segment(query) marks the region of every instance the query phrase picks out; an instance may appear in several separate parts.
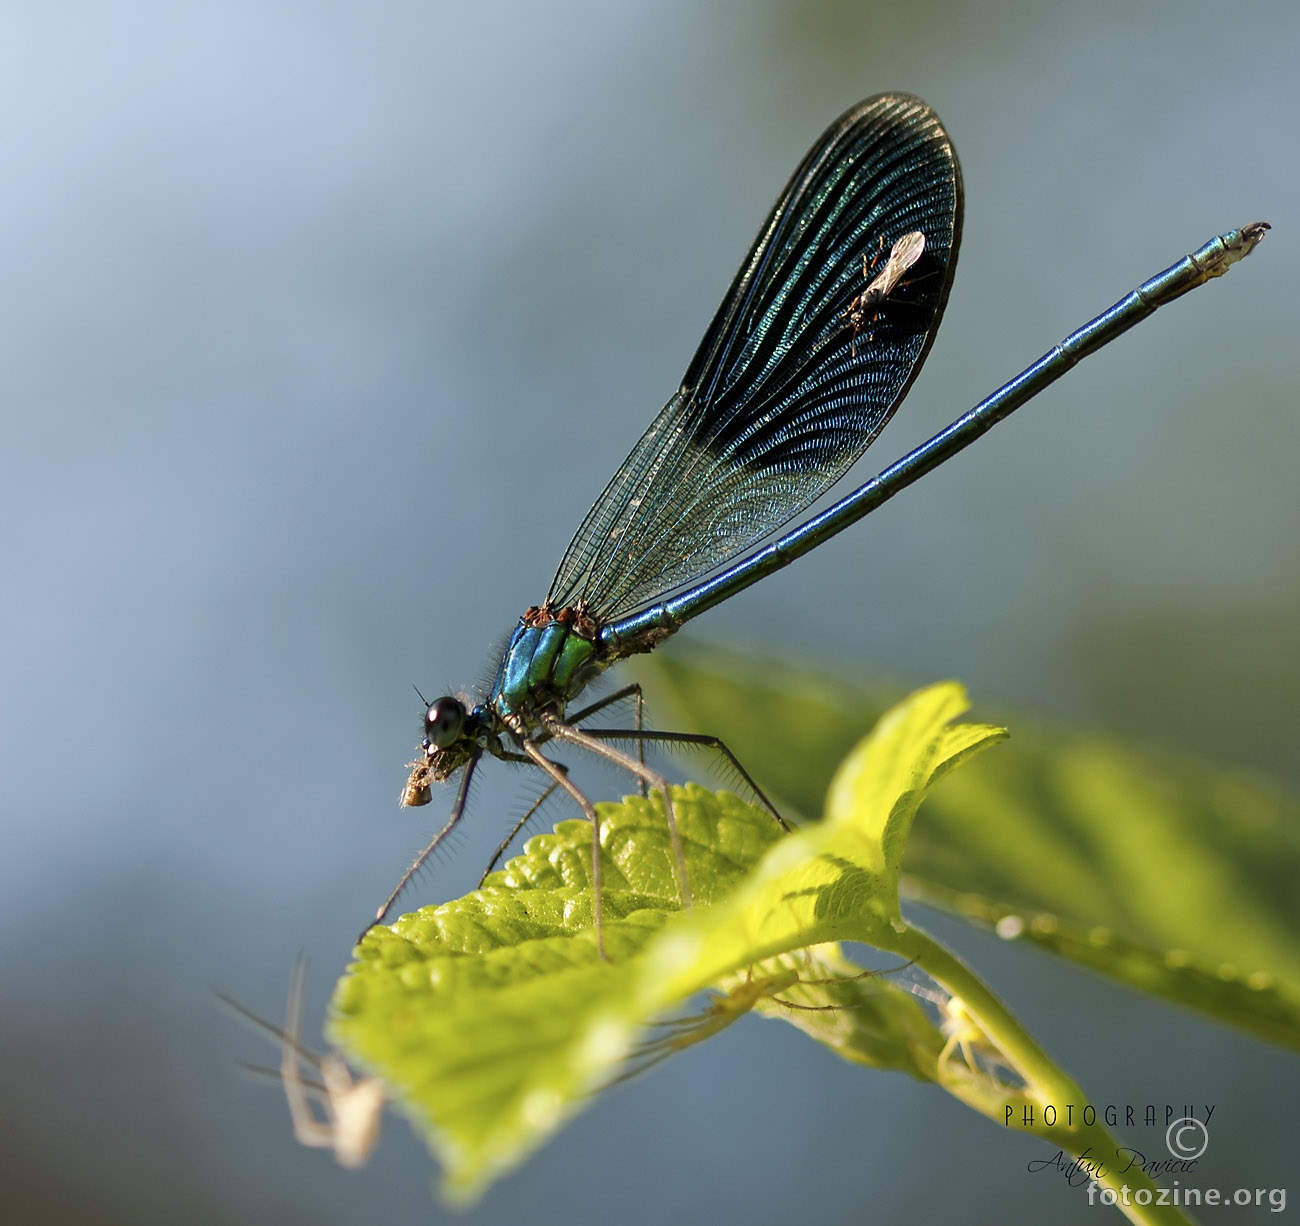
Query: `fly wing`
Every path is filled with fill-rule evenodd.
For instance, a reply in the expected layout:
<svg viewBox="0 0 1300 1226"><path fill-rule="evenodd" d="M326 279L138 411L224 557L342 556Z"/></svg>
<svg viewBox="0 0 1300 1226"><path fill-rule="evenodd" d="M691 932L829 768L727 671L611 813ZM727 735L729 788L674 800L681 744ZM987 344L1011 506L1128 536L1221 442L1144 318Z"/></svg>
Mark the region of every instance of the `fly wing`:
<svg viewBox="0 0 1300 1226"><path fill-rule="evenodd" d="M919 371L943 312L961 238L962 188L957 156L937 116L923 101L904 94L884 94L862 101L831 126L799 165L758 234L674 396L646 431L583 521L557 571L549 596L558 607L584 601L598 620L609 621L703 576L804 511L854 464L883 427ZM856 334L845 316L902 235L923 234L924 253Z"/></svg>

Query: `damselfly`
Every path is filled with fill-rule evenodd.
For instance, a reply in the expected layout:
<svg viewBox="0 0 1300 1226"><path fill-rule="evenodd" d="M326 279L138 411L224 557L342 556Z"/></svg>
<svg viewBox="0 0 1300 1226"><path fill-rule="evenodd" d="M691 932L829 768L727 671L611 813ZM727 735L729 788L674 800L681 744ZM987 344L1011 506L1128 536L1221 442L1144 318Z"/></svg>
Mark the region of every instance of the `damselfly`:
<svg viewBox="0 0 1300 1226"><path fill-rule="evenodd" d="M576 532L543 601L524 612L505 649L488 692L475 700L444 695L426 707L423 742L402 798L408 806L428 803L431 784L461 774L450 816L376 914L381 923L406 884L462 816L474 771L484 755L534 766L577 803L592 825L593 923L602 953L601 826L596 808L545 750L549 743L579 744L661 791L680 898L689 905L690 885L669 789L661 774L611 742L673 741L707 745L724 753L762 800L755 784L716 737L644 731L635 684L574 712L569 706L594 679L619 660L653 649L684 623L827 540L964 447L1075 364L1175 297L1221 274L1252 250L1269 227L1259 222L1220 236L1131 292L935 437L829 508L753 552L744 553L801 514L846 473L879 433L915 379L941 320L956 264L962 221L962 179L952 143L934 111L914 96L887 93L866 100L837 119L802 160L762 227L678 388L606 487ZM638 728L586 728L589 716L628 696L638 700Z"/></svg>

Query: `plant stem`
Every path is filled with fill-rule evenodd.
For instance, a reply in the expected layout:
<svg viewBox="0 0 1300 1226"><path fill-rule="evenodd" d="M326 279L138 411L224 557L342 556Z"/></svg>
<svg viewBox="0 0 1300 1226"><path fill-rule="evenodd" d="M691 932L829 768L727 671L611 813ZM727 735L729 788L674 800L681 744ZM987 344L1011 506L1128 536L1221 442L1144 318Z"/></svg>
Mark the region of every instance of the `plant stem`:
<svg viewBox="0 0 1300 1226"><path fill-rule="evenodd" d="M979 1042L991 1045L1025 1083L1010 1095L1000 1081L955 1060L936 1059L935 1082L975 1110L1006 1127L1015 1126L1056 1146L1080 1162L1097 1164L1093 1175L1099 1189L1113 1189L1118 1199L1116 1206L1133 1222L1149 1226L1189 1226L1190 1220L1177 1206L1156 1204L1159 1189L1139 1166L1124 1171L1122 1176L1115 1170L1120 1146L1098 1122L1088 1126L1080 1121L1088 1099L1076 1082L1052 1061L1001 1002L964 962L922 931L905 923L888 942L877 929L869 940L876 946L909 959L953 994L965 1015L974 1022ZM1150 1194L1151 1203L1141 1206L1133 1197L1142 1190ZM1067 1125L1059 1122L1066 1107L1079 1122ZM1057 1121L1050 1126L1043 1121L1044 1108L1052 1109Z"/></svg>

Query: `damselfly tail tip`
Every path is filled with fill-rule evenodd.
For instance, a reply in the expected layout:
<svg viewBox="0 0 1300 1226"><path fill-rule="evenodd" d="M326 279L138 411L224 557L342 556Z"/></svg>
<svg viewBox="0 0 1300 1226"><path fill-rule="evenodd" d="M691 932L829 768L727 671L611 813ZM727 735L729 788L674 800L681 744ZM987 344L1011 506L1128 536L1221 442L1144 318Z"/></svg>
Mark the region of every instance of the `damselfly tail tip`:
<svg viewBox="0 0 1300 1226"><path fill-rule="evenodd" d="M1271 228L1271 224L1264 221L1258 221L1242 227L1236 233L1237 243L1233 245L1237 248L1236 259L1244 258L1255 248Z"/></svg>

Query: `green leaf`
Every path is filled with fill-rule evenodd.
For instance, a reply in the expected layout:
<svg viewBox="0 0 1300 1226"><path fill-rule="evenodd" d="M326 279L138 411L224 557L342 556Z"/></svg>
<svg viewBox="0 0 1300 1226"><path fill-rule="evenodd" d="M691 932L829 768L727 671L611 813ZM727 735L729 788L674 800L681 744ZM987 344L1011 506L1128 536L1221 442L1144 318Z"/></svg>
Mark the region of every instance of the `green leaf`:
<svg viewBox="0 0 1300 1226"><path fill-rule="evenodd" d="M1133 987L1210 1014L1271 1041L1300 1048L1300 892L1300 803L1254 781L1167 753L1137 748L1100 734L1067 730L1018 715L1006 719L1016 730L1010 745L965 769L927 802L908 843L906 866L912 896L978 922L1005 920L1000 929ZM786 808L813 817L843 748L896 696L884 687L733 652L676 649L636 662L658 724L719 735Z"/></svg>
<svg viewBox="0 0 1300 1226"><path fill-rule="evenodd" d="M1230 1024L1243 1026L1258 1036L1292 1048L1300 1044L1300 1002L1261 971L1244 978L1233 964L1211 970L1195 964L1187 951L1175 948L1160 952L1099 926L1087 928L1046 912L1025 916L1016 909L972 893L959 894L913 877L902 881L903 897L930 905L994 930L1006 940L1020 940L1117 979L1134 988L1198 1010Z"/></svg>
<svg viewBox="0 0 1300 1226"><path fill-rule="evenodd" d="M769 815L726 794L711 794L690 784L673 795L697 905L679 909L663 812L656 800L601 806L606 962L599 958L591 927L590 826L570 821L535 839L481 890L443 906L425 908L366 935L334 998L330 1038L358 1065L382 1077L443 1162L449 1196L467 1200L525 1157L603 1084L715 1032L754 1008L790 1012L821 1039L855 1060L933 1078L945 1040L913 995L883 979L836 980L846 966L831 943L845 939L886 944L899 940L898 865L913 815L929 787L959 761L1003 736L999 729L948 725L966 706L960 688L948 684L920 692L890 714L848 759L832 787L826 820L784 837ZM710 987L720 992L702 1013L654 1025Z"/></svg>

